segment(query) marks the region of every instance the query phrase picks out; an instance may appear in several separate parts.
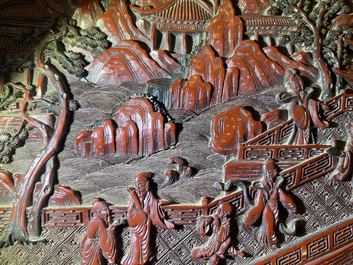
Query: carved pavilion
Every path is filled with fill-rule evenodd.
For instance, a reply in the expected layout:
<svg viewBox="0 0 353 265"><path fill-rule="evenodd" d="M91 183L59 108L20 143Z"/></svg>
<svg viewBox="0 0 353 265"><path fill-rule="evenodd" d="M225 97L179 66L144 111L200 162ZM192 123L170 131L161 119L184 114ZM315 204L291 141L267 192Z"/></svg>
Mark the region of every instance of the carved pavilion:
<svg viewBox="0 0 353 265"><path fill-rule="evenodd" d="M144 25L150 31L151 45L151 49L164 49L170 51L174 51L182 54L186 54L192 50L192 48L199 44L204 34L205 28L216 12L218 8L218 4L217 1L212 5L206 1L194 0L170 0L155 8L148 9L144 9L132 6L132 10L149 25Z"/></svg>

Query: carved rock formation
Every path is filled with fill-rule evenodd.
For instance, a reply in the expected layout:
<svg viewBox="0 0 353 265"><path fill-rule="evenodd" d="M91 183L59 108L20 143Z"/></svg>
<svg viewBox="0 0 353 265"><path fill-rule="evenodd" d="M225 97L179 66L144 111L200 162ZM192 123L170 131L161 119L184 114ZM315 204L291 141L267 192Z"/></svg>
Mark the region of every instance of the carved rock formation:
<svg viewBox="0 0 353 265"><path fill-rule="evenodd" d="M257 43L253 41L247 40L242 42L241 42L233 52L232 56L227 61L227 72L224 85L224 96L225 100L238 95L254 94L262 90L268 89L281 84L285 73L282 67L277 63L269 59L263 52Z"/></svg>
<svg viewBox="0 0 353 265"><path fill-rule="evenodd" d="M169 186L173 184L179 180L180 178L184 179L189 178L191 178L193 174L193 169L189 166L187 161L183 158L179 156L176 156L168 158L169 162L169 165L174 165L176 168L176 170L168 169L164 172L165 177L166 175L166 179L160 186L161 188Z"/></svg>
<svg viewBox="0 0 353 265"><path fill-rule="evenodd" d="M265 48L272 58L268 58L256 42L249 40L245 40L240 42L232 52L231 57L225 61L217 55L213 48L209 45L205 45L191 61L186 74L189 80L184 84L182 79L175 80L170 89L170 98L172 99L165 104L171 109L182 109L199 111L209 106L225 102L239 95L244 95L255 94L261 91L282 85L285 78L285 69L289 68L298 69L300 73L312 80L317 72L314 68L306 65L301 62L292 60L282 54L275 48ZM203 81L212 84L212 94L209 93L209 87ZM200 104L195 104L198 100ZM211 94L211 99L208 98Z"/></svg>
<svg viewBox="0 0 353 265"><path fill-rule="evenodd" d="M262 126L261 122L254 120L252 113L241 106L236 106L228 110L220 113L215 116L213 120L211 129L212 133L211 145L214 151L223 155L235 154L238 149L240 143L252 138L262 132Z"/></svg>
<svg viewBox="0 0 353 265"><path fill-rule="evenodd" d="M179 79L175 81L172 85L170 89L170 104L169 109L180 109L196 111L200 111L210 106L212 95L212 88L211 84L202 80L201 76L197 75L193 75L187 80Z"/></svg>
<svg viewBox="0 0 353 265"><path fill-rule="evenodd" d="M8 193L14 193L16 192L15 187L14 178L13 180L12 174L8 173L9 172L0 171L0 198L3 198Z"/></svg>
<svg viewBox="0 0 353 265"><path fill-rule="evenodd" d="M238 3L238 5L241 10L242 14L262 14L264 11L269 5L270 1L268 0L240 0Z"/></svg>
<svg viewBox="0 0 353 265"><path fill-rule="evenodd" d="M281 118L281 114L280 109L272 109L271 111L264 113L261 117L261 121L265 123L266 125L267 130L268 130L282 123L283 121Z"/></svg>
<svg viewBox="0 0 353 265"><path fill-rule="evenodd" d="M95 59L87 68L89 74L87 78L90 81L97 84L112 85L119 85L126 82L134 82L142 84L151 79L167 77L169 76L168 72L160 67L148 54L144 49L142 49L138 43L134 41L123 41L116 46L108 49L103 55ZM158 60L162 61L162 57Z"/></svg>
<svg viewBox="0 0 353 265"><path fill-rule="evenodd" d="M172 122L167 121L167 117L163 114L155 110L152 102L145 98L133 98L126 103L120 106L114 115L113 119L103 120L103 124L91 131L82 131L76 138L76 149L77 153L84 157L92 156L93 157L111 154L120 154L139 155L141 156L148 155L167 148L176 143L176 125Z"/></svg>
<svg viewBox="0 0 353 265"><path fill-rule="evenodd" d="M214 91L214 95L211 103L218 103L222 102L222 90L224 81L225 71L224 63L222 58L218 57L212 47L206 44L199 52L196 56L194 56L188 68L187 76L190 78L192 76L197 75L201 76L203 81L208 82L213 85Z"/></svg>
<svg viewBox="0 0 353 265"><path fill-rule="evenodd" d="M230 56L237 45L242 41L243 37L244 26L242 21L240 17L235 15L235 11L231 0L226 0L220 5L218 13L211 21L206 31L207 35L207 43L213 47L217 52L220 57L226 57Z"/></svg>
<svg viewBox="0 0 353 265"><path fill-rule="evenodd" d="M82 28L87 28L91 27L96 26L96 24L98 17L102 15L104 11L103 7L99 0L90 0L82 3L80 7L76 10L74 16L73 14L73 18L77 20L77 25Z"/></svg>
<svg viewBox="0 0 353 265"><path fill-rule="evenodd" d="M168 55L165 51L159 50L155 50L151 51L150 55L154 61L156 61L161 68L165 70L168 74L176 74L180 73L181 70L181 66L175 59Z"/></svg>
<svg viewBox="0 0 353 265"><path fill-rule="evenodd" d="M107 8L107 11L102 14L98 19L97 24L103 31L108 33L108 39L115 45L119 45L122 41L127 40L135 40L140 41L144 43L149 44L150 41L148 39L135 25L129 11L128 6L125 0L114 0L110 2Z"/></svg>

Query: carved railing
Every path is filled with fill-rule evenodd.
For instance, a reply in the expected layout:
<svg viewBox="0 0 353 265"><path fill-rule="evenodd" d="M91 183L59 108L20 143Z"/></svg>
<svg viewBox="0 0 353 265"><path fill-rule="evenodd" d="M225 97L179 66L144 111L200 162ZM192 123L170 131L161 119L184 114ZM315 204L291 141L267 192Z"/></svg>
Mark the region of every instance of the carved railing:
<svg viewBox="0 0 353 265"><path fill-rule="evenodd" d="M225 166L226 169L229 168L230 164L238 165L240 161L240 163L248 161L249 163L257 161L263 161L267 159L271 159L277 161L277 165L280 170L283 170L295 165L303 161L320 155L324 153L330 146L326 145L298 145L294 146L290 145L268 145L254 146L240 145L237 160L232 161L228 162ZM225 175L227 179L228 178L227 171Z"/></svg>
<svg viewBox="0 0 353 265"><path fill-rule="evenodd" d="M324 103L329 106L328 110L325 111L323 116L328 120L330 120L347 111L353 111L353 94L351 93L344 93L340 95L330 99Z"/></svg>
<svg viewBox="0 0 353 265"><path fill-rule="evenodd" d="M322 154L331 146L325 145L295 145L297 146L289 145L283 145L275 146L271 145L253 146L245 146L241 145L239 149L238 158L239 160L254 161L265 160L270 158L274 160L285 161L294 161L299 162Z"/></svg>
<svg viewBox="0 0 353 265"><path fill-rule="evenodd" d="M308 146L296 146L299 148L295 150L294 146L288 149L286 146L271 146L272 149L260 148L263 146L257 146L256 150L262 156L253 161L249 159L242 159L230 161L224 165L225 181L232 179L245 180L255 180L261 178L263 171L262 169L263 165L263 160L270 159L274 159L280 161L276 164L281 171L280 175L294 178L296 182L298 178L307 178L311 179L311 175L317 170L319 174L326 174L334 169L334 158L327 154L323 154L324 150L329 146L321 146L321 148L308 148ZM288 156L286 155L291 153L291 148L294 154L292 159L282 159ZM283 149L285 152L290 151L281 157L279 151ZM304 174L309 174L308 176Z"/></svg>
<svg viewBox="0 0 353 265"><path fill-rule="evenodd" d="M292 132L294 124L292 119L278 125L271 129L263 133L244 143L244 145L272 145L285 143L288 139Z"/></svg>
<svg viewBox="0 0 353 265"><path fill-rule="evenodd" d="M336 167L336 165L334 157L327 154L323 154L323 155L313 158L302 163L298 165L288 169L281 172L280 175L284 177L286 181L286 189L290 190L300 186L308 182L328 174L333 171Z"/></svg>
<svg viewBox="0 0 353 265"><path fill-rule="evenodd" d="M315 264L320 264L320 257L325 260L330 259L330 263L323 263L326 264L352 264L350 263L340 263L339 260L343 256L338 254L353 248L353 219L349 219L340 224L336 224L323 231L311 236L305 240L280 251L273 253L270 258L260 261L255 262L252 264L263 265L274 264L282 265L307 264L311 261L315 260ZM353 261L353 258L349 260Z"/></svg>
<svg viewBox="0 0 353 265"><path fill-rule="evenodd" d="M242 191L237 191L230 194L214 200L210 202L205 198L202 201L200 205L184 205L180 204L172 205L164 205L163 208L169 220L178 225L192 225L196 223L198 216L212 213L220 203L225 202L231 203L237 211L237 214L242 214L246 209L243 193ZM308 182L321 177L331 172L335 169L335 162L333 157L327 154L322 154L322 155L312 158L279 173L286 179L285 189L291 190L300 186ZM71 208L68 207L64 208L45 208L43 215L43 224L47 227L62 227L82 225L87 224L90 218L90 207L81 207ZM119 206L113 206L111 207L113 219L117 219L126 218L127 207Z"/></svg>
<svg viewBox="0 0 353 265"><path fill-rule="evenodd" d="M293 120L289 118L289 120L257 136L252 139L245 142L244 145L271 145L282 144L286 142L290 136L294 125ZM323 114L323 118L327 120L331 120L336 117L347 111L353 111L353 94L348 93L344 93L325 102L328 108Z"/></svg>

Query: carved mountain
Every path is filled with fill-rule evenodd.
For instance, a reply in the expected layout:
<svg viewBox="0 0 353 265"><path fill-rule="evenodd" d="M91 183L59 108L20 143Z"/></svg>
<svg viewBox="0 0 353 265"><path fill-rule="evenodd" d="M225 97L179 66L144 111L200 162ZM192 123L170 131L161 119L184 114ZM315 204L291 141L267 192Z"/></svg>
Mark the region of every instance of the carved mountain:
<svg viewBox="0 0 353 265"><path fill-rule="evenodd" d="M227 61L227 68L226 81L224 85L224 98L231 97L235 95L255 94L256 92L273 87L282 83L286 71L276 62L268 58L263 52L257 43L253 41L247 40L240 43L234 51L232 56Z"/></svg>
<svg viewBox="0 0 353 265"><path fill-rule="evenodd" d="M257 93L274 87L283 85L285 74L285 69L291 68L299 71L301 75L315 81L317 73L316 69L303 63L299 60L295 61L280 53L279 50L272 46L262 49L255 41L245 40L240 42L226 61L222 58L218 56L214 49L209 45L205 45L196 56L193 57L187 69L186 77L190 80L192 77L192 82L184 84L181 79L174 81L169 92L171 96L172 100L166 104L169 108L174 109L200 110L201 106L206 107L228 101L240 95L252 95ZM201 82L209 82L212 86L212 93L208 95L208 91ZM203 97L207 95L203 102L198 105L193 102L197 99ZM196 81L195 76L200 76L201 80ZM211 95L211 100L207 100L209 95ZM194 92L190 93L191 86ZM208 102L209 105L204 105Z"/></svg>
<svg viewBox="0 0 353 265"><path fill-rule="evenodd" d="M194 75L200 75L204 81L211 83L214 89L214 93L212 97L212 103L217 103L222 102L222 91L226 69L222 58L218 57L213 49L210 45L205 45L199 52L196 56L194 56L187 70L187 76L190 77Z"/></svg>
<svg viewBox="0 0 353 265"><path fill-rule="evenodd" d="M10 195L14 195L16 191L15 189L15 185L14 180L11 174L7 172L1 171L0 172L0 188L1 192L0 195L0 199L3 199Z"/></svg>
<svg viewBox="0 0 353 265"><path fill-rule="evenodd" d="M145 98L133 98L126 103L120 106L112 119L107 119L99 126L91 131L82 131L76 138L76 151L83 157L96 157L113 154L141 155L140 156L148 155L167 148L176 143L176 125L172 122L167 121L167 119L161 112L155 111L152 102Z"/></svg>
<svg viewBox="0 0 353 265"><path fill-rule="evenodd" d="M102 5L99 0L91 0L89 1L85 1L75 12L73 16L73 18L77 20L77 25L82 28L87 28L91 27L96 26L97 19L103 14L104 10L103 6Z"/></svg>
<svg viewBox="0 0 353 265"><path fill-rule="evenodd" d="M200 76L204 82L210 83L213 87L210 101L206 100L209 104L209 106L225 102L239 95L251 95L256 93L282 84L284 78L285 72L283 67L275 61L269 59L256 42L247 40L241 42L233 51L231 57L225 61L217 55L213 48L209 45L204 46L199 52L191 61L186 74L189 79L195 76ZM185 92L184 89L190 89L189 85L182 86L179 79L172 86L170 90L173 99L168 106L173 109L177 109L185 107L189 110L200 110L199 107L204 105L205 102L198 106L185 102L192 102L196 99L189 92ZM305 66L301 63L290 60L293 62L286 66L299 67L307 72L312 69ZM198 85L193 88L200 91L192 93L195 95L205 95L205 90L202 85ZM182 102L176 102L177 99L182 100ZM283 54L282 58L286 58Z"/></svg>
<svg viewBox="0 0 353 265"><path fill-rule="evenodd" d="M300 75L309 79L313 81L318 77L318 70L315 68L307 64L310 59L308 58L303 59L303 56L308 54L300 55L300 57L298 52L297 55L298 55L295 61L286 56L281 53L276 47L273 46L269 46L262 49L266 53L267 57L281 65L284 69L297 69L300 73ZM305 56L308 57L310 56Z"/></svg>
<svg viewBox="0 0 353 265"><path fill-rule="evenodd" d="M127 4L125 0L114 0L110 2L107 8L107 11L98 18L97 25L108 35L108 39L114 44L112 45L120 44L121 41L126 40L137 40L147 44L151 41L136 27L129 10Z"/></svg>
<svg viewBox="0 0 353 265"><path fill-rule="evenodd" d="M120 44L105 51L104 54L94 60L87 68L89 74L87 78L90 81L97 84L104 84L119 85L126 82L134 82L142 84L151 79L167 77L169 76L168 72L160 67L138 43L134 41L125 41L120 43ZM163 56L158 59L163 62Z"/></svg>
<svg viewBox="0 0 353 265"><path fill-rule="evenodd" d="M181 66L175 59L168 55L165 51L159 50L155 50L151 51L150 55L153 59L153 60L157 62L159 66L170 74L176 74L180 73L181 67Z"/></svg>
<svg viewBox="0 0 353 265"><path fill-rule="evenodd" d="M269 5L270 0L239 0L238 5L242 12L242 14L262 14L264 11Z"/></svg>
<svg viewBox="0 0 353 265"><path fill-rule="evenodd" d="M200 111L210 106L211 101L212 89L211 84L202 80L201 76L195 75L190 77L187 81L180 79L174 82L171 88L170 103L171 104L170 109L180 109L196 111Z"/></svg>
<svg viewBox="0 0 353 265"><path fill-rule="evenodd" d="M219 56L224 57L228 57L233 51L237 45L241 42L243 38L244 26L242 21L240 17L235 15L235 11L231 0L225 0L219 8L218 14L212 19L206 31L207 35L207 43L213 47L217 52Z"/></svg>

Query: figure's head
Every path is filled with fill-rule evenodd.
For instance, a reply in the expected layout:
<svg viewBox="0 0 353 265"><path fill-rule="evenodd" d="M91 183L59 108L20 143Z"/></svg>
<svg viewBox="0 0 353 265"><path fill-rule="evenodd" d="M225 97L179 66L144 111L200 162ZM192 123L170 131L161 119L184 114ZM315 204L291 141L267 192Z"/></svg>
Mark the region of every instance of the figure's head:
<svg viewBox="0 0 353 265"><path fill-rule="evenodd" d="M299 95L304 89L304 85L302 80L297 70L293 69L287 69L286 73L286 77L287 85L292 92L293 93L296 95Z"/></svg>
<svg viewBox="0 0 353 265"><path fill-rule="evenodd" d="M263 167L263 176L266 182L274 182L278 174L278 171L276 166L274 160L270 159L268 159L264 162Z"/></svg>
<svg viewBox="0 0 353 265"><path fill-rule="evenodd" d="M152 176L152 173L148 172L141 172L135 176L135 186L137 194L140 198L144 198L149 190L149 180Z"/></svg>
<svg viewBox="0 0 353 265"><path fill-rule="evenodd" d="M225 216L226 217L230 215L231 215L231 214L233 210L233 208L231 204L226 202L225 202L223 203L222 203L218 206L217 211L217 213L216 211L218 217L221 218Z"/></svg>
<svg viewBox="0 0 353 265"><path fill-rule="evenodd" d="M107 223L110 215L109 211L109 207L106 201L100 198L94 198L92 204L93 204L92 208L92 212L93 216L98 216L105 220Z"/></svg>

